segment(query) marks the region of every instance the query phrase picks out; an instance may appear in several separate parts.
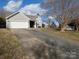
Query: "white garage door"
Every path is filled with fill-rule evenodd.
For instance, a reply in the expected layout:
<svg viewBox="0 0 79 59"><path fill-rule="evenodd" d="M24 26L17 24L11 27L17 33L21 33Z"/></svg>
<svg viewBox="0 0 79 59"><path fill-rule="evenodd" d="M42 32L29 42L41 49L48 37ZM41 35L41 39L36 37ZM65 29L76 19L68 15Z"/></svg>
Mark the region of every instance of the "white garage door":
<svg viewBox="0 0 79 59"><path fill-rule="evenodd" d="M29 26L28 22L9 22L8 24L8 28L29 28Z"/></svg>

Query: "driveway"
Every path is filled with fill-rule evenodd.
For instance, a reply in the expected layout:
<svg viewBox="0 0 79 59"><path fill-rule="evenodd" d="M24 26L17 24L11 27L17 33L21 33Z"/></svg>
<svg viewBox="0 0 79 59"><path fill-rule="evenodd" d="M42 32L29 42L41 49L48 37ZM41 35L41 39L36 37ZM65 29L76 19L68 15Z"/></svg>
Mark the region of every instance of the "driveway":
<svg viewBox="0 0 79 59"><path fill-rule="evenodd" d="M63 39L64 38L58 38L55 36L50 36L46 33L37 31L32 30L34 31L30 30L20 29L13 29L15 30L11 30L14 35L18 38L18 40L21 44L24 49L27 56L25 57L29 59L34 59L32 58L37 59L42 59L40 58L45 59L57 59L56 56L57 57L57 53L61 58L59 59L62 59L62 54L65 54L63 55L65 59L66 55L65 53L67 52L71 54L66 56L70 58L73 53L74 53L75 50L75 53L79 53L79 45L78 45L74 43L74 44L68 41ZM70 51L72 51L72 54L71 53ZM64 48L65 51L63 51ZM56 54L55 56L53 54ZM75 54L74 59L75 59L75 55L76 56ZM52 54L53 56L50 55ZM79 56L78 54L77 56Z"/></svg>
<svg viewBox="0 0 79 59"><path fill-rule="evenodd" d="M11 30L14 35L16 35L16 36L20 42L24 44L29 40L34 40L32 41L37 40L38 40L48 43L48 41L51 45L52 43L53 42L57 42L58 45L62 45L68 42L64 41L64 39L58 38L54 36L51 36L46 33L32 30L20 29L14 29L12 30Z"/></svg>
<svg viewBox="0 0 79 59"><path fill-rule="evenodd" d="M16 34L16 36L21 43L25 45L22 45L26 47L26 45L28 41L32 41L36 40L44 42L51 45L51 44L55 43L53 44L57 43L56 44L61 46L66 44L77 45L75 46L79 45L73 42L67 40L69 39L61 38L62 37L59 38L54 35L55 36L50 36L50 35L44 32L41 32L33 30L19 29L13 29L15 30L10 30L12 31L15 36Z"/></svg>

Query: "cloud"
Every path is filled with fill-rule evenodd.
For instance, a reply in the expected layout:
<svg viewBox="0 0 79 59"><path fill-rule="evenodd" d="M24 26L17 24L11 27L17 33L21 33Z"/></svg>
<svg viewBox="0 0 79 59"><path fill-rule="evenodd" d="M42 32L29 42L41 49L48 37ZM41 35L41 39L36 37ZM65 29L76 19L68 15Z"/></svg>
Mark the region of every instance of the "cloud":
<svg viewBox="0 0 79 59"><path fill-rule="evenodd" d="M41 4L29 4L31 5L27 5L20 10L22 12L29 15L36 15L38 12L41 16L42 15L47 12L46 11L46 10L41 8L40 5Z"/></svg>
<svg viewBox="0 0 79 59"><path fill-rule="evenodd" d="M19 1L14 0L10 0L7 5L3 7L5 10L12 12L14 12L18 10L22 4L22 0L17 0Z"/></svg>

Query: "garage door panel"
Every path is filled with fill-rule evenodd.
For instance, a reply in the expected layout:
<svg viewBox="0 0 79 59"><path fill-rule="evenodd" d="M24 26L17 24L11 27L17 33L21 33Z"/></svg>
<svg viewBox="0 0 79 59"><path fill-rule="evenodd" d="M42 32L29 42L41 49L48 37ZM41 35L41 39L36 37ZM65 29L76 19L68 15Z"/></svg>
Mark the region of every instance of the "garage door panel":
<svg viewBox="0 0 79 59"><path fill-rule="evenodd" d="M28 28L29 26L28 22L10 22L9 26L10 24L10 28Z"/></svg>

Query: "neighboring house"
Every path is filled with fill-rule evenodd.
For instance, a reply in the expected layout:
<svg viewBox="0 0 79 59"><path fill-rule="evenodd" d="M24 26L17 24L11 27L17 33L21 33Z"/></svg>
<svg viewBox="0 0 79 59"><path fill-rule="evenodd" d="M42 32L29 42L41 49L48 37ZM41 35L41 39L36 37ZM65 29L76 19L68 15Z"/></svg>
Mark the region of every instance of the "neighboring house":
<svg viewBox="0 0 79 59"><path fill-rule="evenodd" d="M45 22L43 20L40 15L39 17L38 15L37 22L37 27L40 28L47 28L48 26L49 25Z"/></svg>
<svg viewBox="0 0 79 59"><path fill-rule="evenodd" d="M58 20L56 18L58 17L55 16L51 17L53 16L49 16L50 24L51 25L57 28L60 26L58 25L60 25Z"/></svg>
<svg viewBox="0 0 79 59"><path fill-rule="evenodd" d="M42 23L42 27L47 28L48 28L48 23L44 22Z"/></svg>
<svg viewBox="0 0 79 59"><path fill-rule="evenodd" d="M59 28L64 21L62 19L55 16L54 17L50 16L49 18L50 22L50 25L56 28ZM72 26L66 25L65 28L65 30L73 30Z"/></svg>
<svg viewBox="0 0 79 59"><path fill-rule="evenodd" d="M36 22L36 20L37 16L26 15L20 12L16 12L16 13L9 15L11 16L6 17L6 27L9 28L26 28L24 29L32 28L36 28L37 27Z"/></svg>

